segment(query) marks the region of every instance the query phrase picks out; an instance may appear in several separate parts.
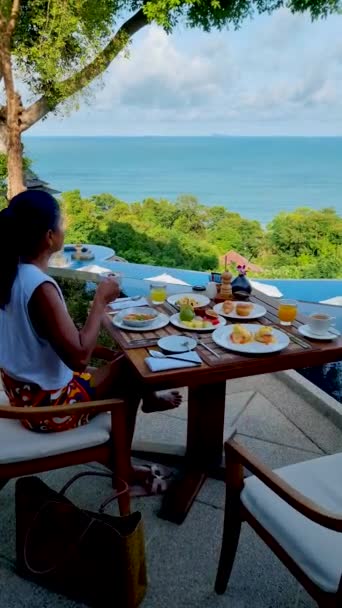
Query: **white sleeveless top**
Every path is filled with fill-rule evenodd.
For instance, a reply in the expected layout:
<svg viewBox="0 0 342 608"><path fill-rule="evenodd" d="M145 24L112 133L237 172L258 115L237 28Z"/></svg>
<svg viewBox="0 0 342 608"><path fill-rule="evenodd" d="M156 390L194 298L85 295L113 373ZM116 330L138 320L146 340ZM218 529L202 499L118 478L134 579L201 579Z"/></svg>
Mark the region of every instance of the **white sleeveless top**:
<svg viewBox="0 0 342 608"><path fill-rule="evenodd" d="M30 298L39 285L45 282L49 282L55 285L63 301L64 299L57 283L33 264L20 264L11 292L11 300L4 310L0 308L0 367L12 378L22 381L37 384L44 390L59 390L68 384L73 375L72 371L67 367L47 341L38 336L30 320L28 309Z"/></svg>

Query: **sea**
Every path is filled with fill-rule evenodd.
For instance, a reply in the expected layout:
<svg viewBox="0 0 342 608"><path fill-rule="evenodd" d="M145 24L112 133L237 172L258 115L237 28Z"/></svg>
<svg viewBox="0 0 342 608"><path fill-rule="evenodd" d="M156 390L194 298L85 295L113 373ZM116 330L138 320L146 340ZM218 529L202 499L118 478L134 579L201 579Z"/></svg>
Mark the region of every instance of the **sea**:
<svg viewBox="0 0 342 608"><path fill-rule="evenodd" d="M333 207L342 215L342 137L234 137L213 135L205 137L39 137L24 136L25 153L33 160L33 170L54 188L60 191L79 189L84 196L102 193L110 193L127 202L140 201L148 197L163 198L174 201L182 194L193 194L204 205L220 205L247 218L259 220L264 226L279 212L307 206L313 208Z"/></svg>

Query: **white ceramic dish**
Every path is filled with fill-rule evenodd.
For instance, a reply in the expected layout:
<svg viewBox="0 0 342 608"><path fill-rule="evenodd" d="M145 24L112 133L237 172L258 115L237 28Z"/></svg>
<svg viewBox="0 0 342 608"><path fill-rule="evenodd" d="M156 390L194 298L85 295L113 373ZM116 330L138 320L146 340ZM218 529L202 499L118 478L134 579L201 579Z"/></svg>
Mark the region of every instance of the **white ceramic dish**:
<svg viewBox="0 0 342 608"><path fill-rule="evenodd" d="M160 313L158 315L153 321L148 322L148 324L141 327L133 327L129 326L124 322L122 317L127 314L127 310L119 313L113 318L113 324L117 327L124 330L129 331L134 331L138 332L151 331L165 327L169 322L169 318L166 314Z"/></svg>
<svg viewBox="0 0 342 608"><path fill-rule="evenodd" d="M165 351L172 353L180 353L187 352L194 349L197 345L197 340L189 337L179 335L181 336L169 336L159 339L158 344L159 348Z"/></svg>
<svg viewBox="0 0 342 608"><path fill-rule="evenodd" d="M175 327L180 328L183 330L189 331L202 332L211 332L215 330L216 328L224 326L226 324L226 320L223 317L219 316L218 319L220 321L220 325L212 325L211 327L205 328L195 328L187 327L179 318L179 313L176 313L170 317L170 321Z"/></svg>
<svg viewBox="0 0 342 608"><path fill-rule="evenodd" d="M218 314L230 319L237 319L242 321L247 320L251 320L260 318L264 316L268 311L262 306L258 304L253 304L253 308L251 313L247 316L242 316L237 314L235 310L236 310L236 305L241 303L245 304L245 302L234 302L234 310L229 313L224 313L222 308L223 304L222 303L216 304L213 308Z"/></svg>
<svg viewBox="0 0 342 608"><path fill-rule="evenodd" d="M209 298L207 296L200 294L196 292L191 292L189 293L181 293L172 295L167 298L167 300L170 304L179 308L178 301L184 298L188 298L196 301L197 303L197 307L207 306L210 302Z"/></svg>
<svg viewBox="0 0 342 608"><path fill-rule="evenodd" d="M233 330L233 324L225 327L220 327L215 330L212 336L214 342L218 345L228 350L244 354L263 355L280 351L284 349L288 346L290 341L288 336L282 332L274 328L273 329L273 334L277 341L276 343L268 345L256 341L245 344L235 344L230 340L230 336ZM255 333L259 330L261 326L256 324L244 324L244 326L250 333Z"/></svg>
<svg viewBox="0 0 342 608"><path fill-rule="evenodd" d="M159 314L155 309L148 307L132 307L124 310L124 312L120 313L120 318L124 324L130 327L142 328L149 325L151 321L156 319ZM144 314L153 315L153 319L147 320L132 320L126 319L127 315L131 314L138 314L136 315Z"/></svg>
<svg viewBox="0 0 342 608"><path fill-rule="evenodd" d="M303 325L298 328L299 333L306 337L317 340L321 340L328 341L337 339L341 334L340 333L336 328L333 328L332 332L328 331L320 334L313 332L309 326L310 325Z"/></svg>

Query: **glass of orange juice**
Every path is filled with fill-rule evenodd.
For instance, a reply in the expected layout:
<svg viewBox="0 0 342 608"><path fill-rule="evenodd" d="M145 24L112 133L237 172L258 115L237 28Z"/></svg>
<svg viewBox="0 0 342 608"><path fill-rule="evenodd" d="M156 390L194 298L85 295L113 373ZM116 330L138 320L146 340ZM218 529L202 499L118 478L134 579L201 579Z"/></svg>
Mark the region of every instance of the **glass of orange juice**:
<svg viewBox="0 0 342 608"><path fill-rule="evenodd" d="M157 283L155 283L150 285L150 297L152 304L161 304L165 302L167 295L166 285Z"/></svg>
<svg viewBox="0 0 342 608"><path fill-rule="evenodd" d="M281 325L285 325L289 326L296 319L297 313L297 302L294 300L286 300L284 299L280 301L278 309L278 316Z"/></svg>

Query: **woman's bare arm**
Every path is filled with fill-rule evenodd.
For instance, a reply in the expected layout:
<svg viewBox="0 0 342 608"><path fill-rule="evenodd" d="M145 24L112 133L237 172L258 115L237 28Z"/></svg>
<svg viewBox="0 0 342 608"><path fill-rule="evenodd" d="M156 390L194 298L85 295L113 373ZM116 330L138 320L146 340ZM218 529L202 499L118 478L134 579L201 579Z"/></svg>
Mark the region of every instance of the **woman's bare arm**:
<svg viewBox="0 0 342 608"><path fill-rule="evenodd" d="M29 314L35 330L39 336L47 340L66 365L77 372L83 370L89 362L92 352L96 344L101 324L101 319L106 305L118 296L120 291L116 282L112 279L105 279L99 286L84 327L79 332L64 305L55 286L49 282L44 283L37 288L33 294L29 303Z"/></svg>

